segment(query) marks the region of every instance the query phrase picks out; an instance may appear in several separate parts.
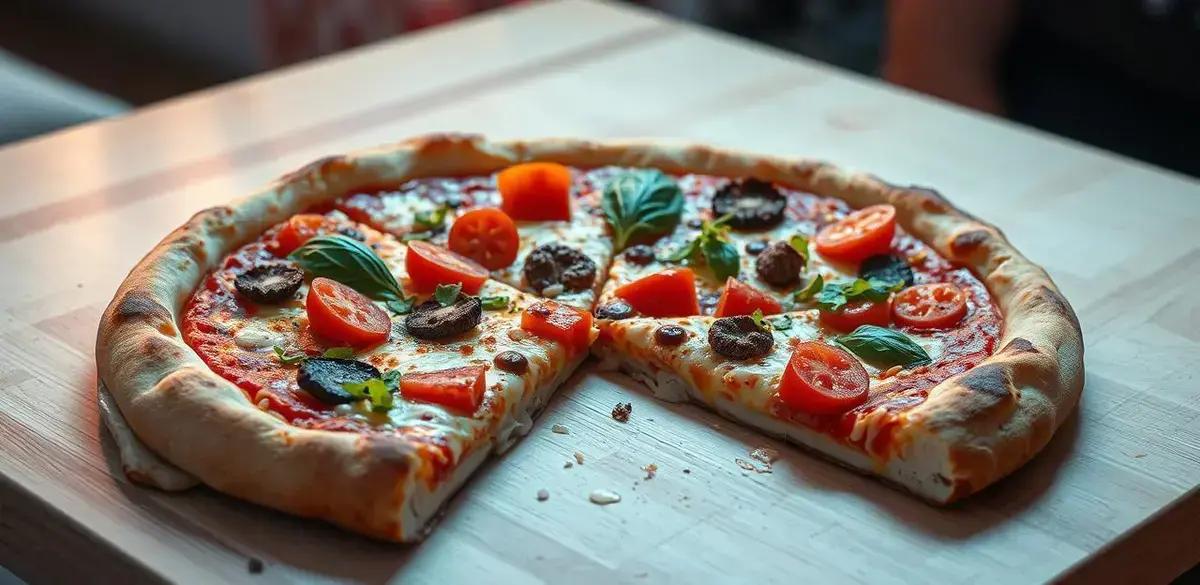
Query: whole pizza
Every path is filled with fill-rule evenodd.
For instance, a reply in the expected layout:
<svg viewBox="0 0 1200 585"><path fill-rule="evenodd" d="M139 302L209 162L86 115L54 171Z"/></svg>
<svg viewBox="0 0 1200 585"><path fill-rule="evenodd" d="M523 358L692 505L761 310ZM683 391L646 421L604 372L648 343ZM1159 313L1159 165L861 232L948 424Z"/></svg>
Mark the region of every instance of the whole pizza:
<svg viewBox="0 0 1200 585"><path fill-rule="evenodd" d="M696 402L751 428L782 438L940 505L971 495L1021 466L1043 447L1077 402L1083 384L1082 339L1075 313L1044 270L1024 258L996 228L957 209L933 190L891 184L815 161L771 157L690 145L562 140L490 142L478 136L434 135L373 150L322 159L231 205L202 211L163 240L131 271L102 317L97 340L101 408L134 480L173 490L198 481L236 497L384 539L418 541L444 504L489 455L501 453L526 433L553 393L591 355L598 367L621 370L663 400Z"/></svg>

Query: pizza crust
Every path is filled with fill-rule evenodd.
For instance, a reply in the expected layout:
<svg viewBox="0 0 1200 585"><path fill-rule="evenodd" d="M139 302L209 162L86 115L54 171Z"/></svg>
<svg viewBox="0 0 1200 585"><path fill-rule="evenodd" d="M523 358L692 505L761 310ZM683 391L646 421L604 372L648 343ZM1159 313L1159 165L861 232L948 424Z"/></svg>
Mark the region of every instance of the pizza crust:
<svg viewBox="0 0 1200 585"><path fill-rule="evenodd" d="M907 412L908 423L901 432L916 458L928 448L952 470L950 490L937 501L950 501L977 491L1020 466L1040 450L1077 402L1083 383L1082 338L1076 316L1046 273L1016 252L997 229L959 211L932 190L890 185L868 175L851 173L817 161L762 156L691 145L667 145L648 142L595 142L560 139L496 142L469 135L431 135L384 147L317 161L232 204L203 211L166 237L130 272L101 318L96 350L99 373L131 429L154 453L221 492L298 515L320 518L378 538L407 541L419 538L432 511L415 503L426 495L435 510L468 474L477 453L464 459L447 486L426 491L414 475L418 455L401 438L299 429L253 406L239 388L212 372L182 339L178 325L185 301L223 256L297 212L357 188L425 176L484 174L521 161L544 160L585 167L608 165L657 167L669 172L755 177L825 196L840 197L856 207L885 202L895 205L901 226L952 261L966 265L984 280L1004 315L1006 325L999 352L974 369L937 385L925 402ZM549 384L532 394L548 395L555 387Z"/></svg>

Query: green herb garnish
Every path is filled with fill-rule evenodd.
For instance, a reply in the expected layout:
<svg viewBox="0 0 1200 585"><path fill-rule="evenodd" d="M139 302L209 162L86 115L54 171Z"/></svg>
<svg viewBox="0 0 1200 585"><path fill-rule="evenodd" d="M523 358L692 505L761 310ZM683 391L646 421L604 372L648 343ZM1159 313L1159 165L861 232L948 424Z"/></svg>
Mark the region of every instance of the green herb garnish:
<svg viewBox="0 0 1200 585"><path fill-rule="evenodd" d="M275 345L277 346L273 346L273 350L280 362L285 365L294 365L304 361L309 357L302 353L288 355L281 346Z"/></svg>
<svg viewBox="0 0 1200 585"><path fill-rule="evenodd" d="M772 328L778 331L782 331L790 329L792 325L792 317L784 315L774 319L768 322L771 324Z"/></svg>
<svg viewBox="0 0 1200 585"><path fill-rule="evenodd" d="M849 334L837 337L833 340L867 362L878 367L886 368L898 365L908 368L931 363L931 358L923 348L906 335L898 331L873 325L862 325Z"/></svg>
<svg viewBox="0 0 1200 585"><path fill-rule="evenodd" d="M764 312L760 309L756 309L751 315L751 317L756 326L760 328L765 330L768 328L764 322Z"/></svg>
<svg viewBox="0 0 1200 585"><path fill-rule="evenodd" d="M483 310L493 311L506 309L510 303L510 298L507 296L485 296L480 298Z"/></svg>
<svg viewBox="0 0 1200 585"><path fill-rule="evenodd" d="M368 400L370 408L373 412L386 412L394 405L393 387L387 380L379 378L371 378L359 383L349 382L341 384L343 389L357 399L364 399ZM398 381L398 375L394 378Z"/></svg>
<svg viewBox="0 0 1200 585"><path fill-rule="evenodd" d="M793 295L793 300L797 302L805 302L814 298L817 294L823 290L824 286L824 281L822 275L816 274L805 287L797 291Z"/></svg>
<svg viewBox="0 0 1200 585"><path fill-rule="evenodd" d="M411 241L432 239L434 235L431 231L412 231L401 236L401 240L405 242Z"/></svg>
<svg viewBox="0 0 1200 585"><path fill-rule="evenodd" d="M409 298L402 300L390 300L385 303L385 306L396 315L404 315L411 312L415 303L415 299L411 298Z"/></svg>
<svg viewBox="0 0 1200 585"><path fill-rule="evenodd" d="M668 262L679 262L684 260L701 261L708 265L717 279L723 281L732 276L736 277L740 271L740 256L736 246L726 237L729 228L725 225L733 216L727 215L711 222L703 222L699 236L687 245L685 245L662 259Z"/></svg>
<svg viewBox="0 0 1200 585"><path fill-rule="evenodd" d="M422 211L415 213L413 226L417 232L428 232L433 231L443 226L447 215L451 210L450 206L441 205L432 210Z"/></svg>
<svg viewBox="0 0 1200 585"><path fill-rule="evenodd" d="M809 241L804 235L796 233L789 240L789 245L803 258L803 266L807 266L809 255L808 247Z"/></svg>
<svg viewBox="0 0 1200 585"><path fill-rule="evenodd" d="M288 256L310 274L332 279L375 299L405 301L407 298L385 263L371 248L359 241L339 234L314 237Z"/></svg>
<svg viewBox="0 0 1200 585"><path fill-rule="evenodd" d="M452 305L456 302L461 292L462 286L461 282L450 285L438 285L435 290L433 297L438 303L444 307Z"/></svg>
<svg viewBox="0 0 1200 585"><path fill-rule="evenodd" d="M657 169L644 169L625 172L610 181L604 189L601 205L614 236L615 252L622 251L635 236L664 234L673 230L680 220L684 203L682 191L675 182Z"/></svg>
<svg viewBox="0 0 1200 585"><path fill-rule="evenodd" d="M323 354L323 357L337 359L352 359L355 355L355 350L350 347L335 347L327 349Z"/></svg>
<svg viewBox="0 0 1200 585"><path fill-rule="evenodd" d="M860 278L852 281L825 284L821 291L816 295L816 302L823 309L829 311L837 311L849 303L864 301L882 301L887 299L889 295L903 287L903 282L888 282L876 279L865 280Z"/></svg>

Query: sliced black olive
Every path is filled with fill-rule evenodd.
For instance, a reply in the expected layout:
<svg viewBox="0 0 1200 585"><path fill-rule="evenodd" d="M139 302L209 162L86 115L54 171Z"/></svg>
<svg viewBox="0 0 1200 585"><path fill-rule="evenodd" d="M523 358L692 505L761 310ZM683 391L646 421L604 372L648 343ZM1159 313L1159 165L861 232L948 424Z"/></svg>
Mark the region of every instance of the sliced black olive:
<svg viewBox="0 0 1200 585"><path fill-rule="evenodd" d="M713 215L717 218L732 214L729 224L732 228L748 230L770 228L782 222L787 202L786 197L775 188L771 183L754 179L747 179L728 183L714 194L712 203Z"/></svg>
<svg viewBox="0 0 1200 585"><path fill-rule="evenodd" d="M528 361L526 357L515 351L505 351L495 356L493 362L498 369L519 375L526 373L528 369Z"/></svg>
<svg viewBox="0 0 1200 585"><path fill-rule="evenodd" d="M359 230L353 227L347 227L343 227L337 230L339 234L343 235L350 238L360 241L365 241L365 235Z"/></svg>
<svg viewBox="0 0 1200 585"><path fill-rule="evenodd" d="M633 308L626 302L618 299L607 303L597 308L595 313L596 317L602 319L619 320L629 318L633 316L634 312Z"/></svg>
<svg viewBox="0 0 1200 585"><path fill-rule="evenodd" d="M235 280L235 287L239 293L257 303L264 304L278 303L290 298L296 293L303 281L304 273L302 269L290 263L275 263L256 267L238 276Z"/></svg>
<svg viewBox="0 0 1200 585"><path fill-rule="evenodd" d="M768 242L765 240L752 240L745 245L744 249L748 254L756 256L762 253L767 248Z"/></svg>
<svg viewBox="0 0 1200 585"><path fill-rule="evenodd" d="M412 336L426 340L437 340L462 334L476 327L482 320L482 304L479 298L460 295L454 304L444 306L436 300L432 299L418 305L414 309L405 319L405 327Z"/></svg>
<svg viewBox="0 0 1200 585"><path fill-rule="evenodd" d="M737 316L720 318L714 321L708 332L708 342L714 351L726 357L737 360L745 360L763 356L769 353L773 346L773 336L755 323L751 316Z"/></svg>
<svg viewBox="0 0 1200 585"><path fill-rule="evenodd" d="M590 289L594 283L597 268L595 262L578 249L560 244L554 243L539 246L529 253L525 261L523 273L527 284L539 294L548 287L558 284L566 291L578 291Z"/></svg>
<svg viewBox="0 0 1200 585"><path fill-rule="evenodd" d="M644 244L640 244L628 248L623 254L629 262L635 265L642 266L649 264L655 257L654 251L652 247Z"/></svg>
<svg viewBox="0 0 1200 585"><path fill-rule="evenodd" d="M675 325L663 325L656 329L654 335L655 340L658 344L666 346L677 346L683 343L687 338L687 332L682 327Z"/></svg>
<svg viewBox="0 0 1200 585"><path fill-rule="evenodd" d="M346 383L361 383L368 379L381 377L380 371L372 365L361 361L345 359L321 358L311 358L303 361L297 372L297 385L326 404L344 404L356 399L341 386Z"/></svg>
<svg viewBox="0 0 1200 585"><path fill-rule="evenodd" d="M911 286L915 283L913 270L904 258L892 255L884 254L870 257L863 261L859 269L859 276L865 279L874 278L890 282L903 282L905 287Z"/></svg>
<svg viewBox="0 0 1200 585"><path fill-rule="evenodd" d="M805 263L804 258L786 241L777 241L770 244L756 259L755 271L763 281L777 287L786 287L798 282Z"/></svg>

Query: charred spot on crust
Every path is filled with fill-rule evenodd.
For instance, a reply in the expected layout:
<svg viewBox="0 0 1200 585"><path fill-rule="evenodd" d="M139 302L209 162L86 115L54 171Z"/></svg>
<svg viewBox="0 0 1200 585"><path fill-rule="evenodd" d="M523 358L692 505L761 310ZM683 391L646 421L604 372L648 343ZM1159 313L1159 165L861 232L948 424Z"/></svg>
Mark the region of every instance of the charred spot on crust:
<svg viewBox="0 0 1200 585"><path fill-rule="evenodd" d="M351 164L343 155L337 155L333 156L327 156L316 160L290 173L281 176L280 181L285 182L290 182L301 179L305 179L314 176L320 176L335 169L340 165L344 165L348 166Z"/></svg>
<svg viewBox="0 0 1200 585"><path fill-rule="evenodd" d="M980 229L976 229L960 233L954 236L950 243L951 251L957 256L963 256L968 255L975 251L978 247L988 241L991 236L988 232Z"/></svg>
<svg viewBox="0 0 1200 585"><path fill-rule="evenodd" d="M1065 298L1058 292L1043 284L1039 289L1040 294L1044 298L1046 302L1054 307L1055 311L1061 314L1070 321L1077 333L1082 337L1081 325L1075 312Z"/></svg>
<svg viewBox="0 0 1200 585"><path fill-rule="evenodd" d="M413 463L417 453L415 448L411 446L409 442L398 436L379 433L361 435L357 442L360 452L367 455L369 459L380 461L392 466L400 473L405 473Z"/></svg>
<svg viewBox="0 0 1200 585"><path fill-rule="evenodd" d="M1012 384L1008 371L1004 368L995 364L982 364L963 374L959 381L961 386L977 394L986 396L997 402L1014 398L1009 390Z"/></svg>
<svg viewBox="0 0 1200 585"><path fill-rule="evenodd" d="M115 311L116 321L121 322L138 319L150 321L168 322L172 321L169 310L147 293L138 291L130 291L125 293L117 305Z"/></svg>
<svg viewBox="0 0 1200 585"><path fill-rule="evenodd" d="M1000 351L1003 353L1038 353L1038 351L1029 340L1019 337L1015 337Z"/></svg>

